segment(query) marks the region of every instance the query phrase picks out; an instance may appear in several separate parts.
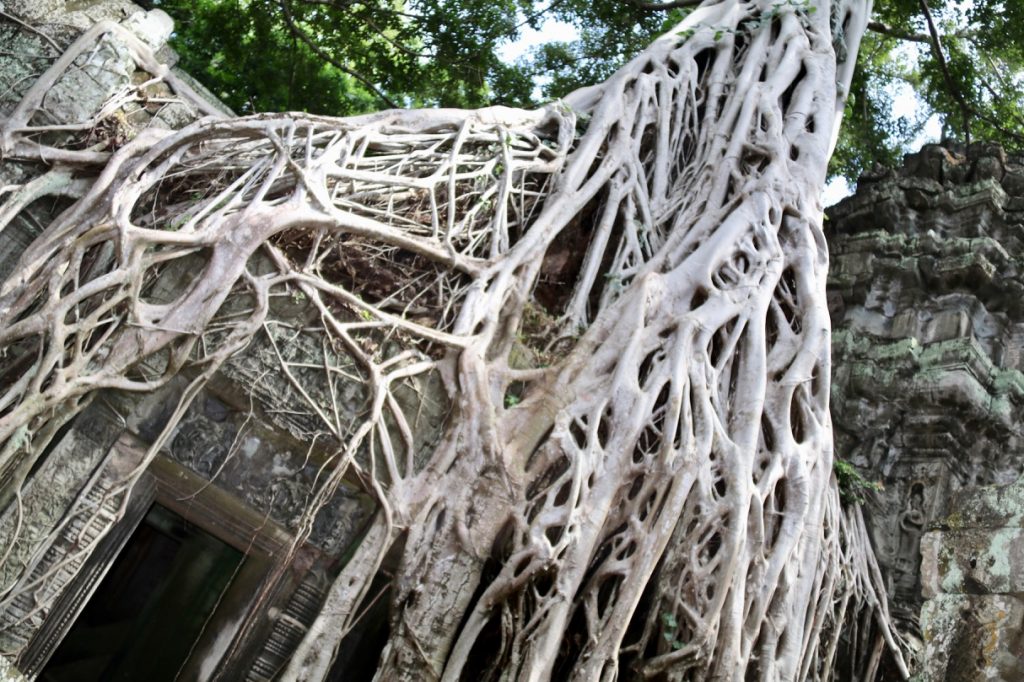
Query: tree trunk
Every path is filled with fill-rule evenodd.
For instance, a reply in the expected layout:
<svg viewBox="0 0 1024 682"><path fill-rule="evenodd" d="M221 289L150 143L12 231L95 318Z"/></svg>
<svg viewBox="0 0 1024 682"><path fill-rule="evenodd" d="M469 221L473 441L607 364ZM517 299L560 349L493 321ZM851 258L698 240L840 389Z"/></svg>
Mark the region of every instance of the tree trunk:
<svg viewBox="0 0 1024 682"><path fill-rule="evenodd" d="M190 364L209 374L259 330L275 293L300 296L316 309L319 334L364 368L368 413L349 425L328 405L310 405L339 446L321 495L306 512L310 521L346 472L358 471L381 506L376 521L335 583L326 605L284 678L322 680L343 637L354 627L371 580L395 542L405 548L392 587L390 632L376 680L828 679L833 673L843 621L866 610L901 666L858 509L842 509L832 469L828 316L824 293L827 258L819 198L871 0L708 2L607 81L540 110L393 111L345 120L294 114L202 121L176 133L144 135L111 155L89 193L44 232L0 292L0 345L16 350L0 361L9 387L0 400L0 464L36 456L46 445L46 424L98 389L149 390ZM452 406L441 443L418 464L408 411L395 397L396 386L433 370L442 373ZM171 302L146 300L146 286L171 260L200 258L203 274ZM384 296L344 273L344 263L372 264L398 283ZM3 134L6 154L30 155L29 136L45 134L23 118ZM140 375L141 361L163 368L159 378ZM259 252L274 266L268 273L251 265Z"/></svg>

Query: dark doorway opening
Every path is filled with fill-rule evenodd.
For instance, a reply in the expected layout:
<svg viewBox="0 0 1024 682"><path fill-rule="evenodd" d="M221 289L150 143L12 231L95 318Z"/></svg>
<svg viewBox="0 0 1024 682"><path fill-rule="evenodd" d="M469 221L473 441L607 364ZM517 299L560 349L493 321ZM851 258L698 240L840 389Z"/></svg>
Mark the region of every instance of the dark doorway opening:
<svg viewBox="0 0 1024 682"><path fill-rule="evenodd" d="M39 676L40 682L158 682L188 679L192 674L178 673L194 666L187 664L225 592L245 560L244 554L198 528L162 506L154 504L122 550L99 586Z"/></svg>

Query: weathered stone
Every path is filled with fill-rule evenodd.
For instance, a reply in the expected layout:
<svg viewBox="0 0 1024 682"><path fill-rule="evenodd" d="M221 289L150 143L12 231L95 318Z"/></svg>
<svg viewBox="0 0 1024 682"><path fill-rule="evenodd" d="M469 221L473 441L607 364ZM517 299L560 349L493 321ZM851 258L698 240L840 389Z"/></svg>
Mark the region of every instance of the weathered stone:
<svg viewBox="0 0 1024 682"><path fill-rule="evenodd" d="M0 655L0 682L26 682L24 677L5 656Z"/></svg>
<svg viewBox="0 0 1024 682"><path fill-rule="evenodd" d="M1024 601L1012 595L941 595L925 604L921 617L921 623L926 643L920 671L914 678L917 682L983 682L1000 681L1011 682L1024 679L1024 639L1021 635L1024 624Z"/></svg>
<svg viewBox="0 0 1024 682"><path fill-rule="evenodd" d="M88 409L79 423L83 428L73 428L57 442L49 454L25 485L19 503L9 505L0 515L0 538L18 538L10 550L9 559L0 566L0 586L10 586L16 579L18 574L47 543L53 530L59 523L80 493L83 481L87 481L106 456L118 434L117 428L97 409ZM4 636L0 631L0 644Z"/></svg>
<svg viewBox="0 0 1024 682"><path fill-rule="evenodd" d="M49 34L62 26L76 34L103 20L121 21L144 10L130 0L5 0L5 10Z"/></svg>
<svg viewBox="0 0 1024 682"><path fill-rule="evenodd" d="M868 480L881 482L883 490L866 494L869 526L889 592L891 609L910 641L925 637L926 680L984 679L999 667L992 656L965 669L948 647L974 647L967 635L941 629L948 605L968 609L969 617L986 619L997 595L1024 592L1024 571L1015 574L1013 566L1024 565L1024 537L1018 521L1024 512L1017 489L976 488L1015 481L1024 467L1024 447L1019 416L1024 405L1024 377L1021 373L1024 342L1024 242L1016 212L1024 207L1024 172L1020 160L991 145L927 145L889 175L877 173L852 196L830 209L826 226L830 243L829 305L834 327L832 408L838 455L855 463ZM1002 617L996 640L1005 652L1019 617ZM921 632L917 617L925 598L934 597L943 603L928 602L928 628ZM946 532L926 534L955 507Z"/></svg>
<svg viewBox="0 0 1024 682"><path fill-rule="evenodd" d="M1024 678L1024 574L1024 480L1007 486L968 488L953 496L948 512L922 540L922 580L926 601L922 611L922 625L926 646L923 665L919 678L922 682L937 680L1017 680Z"/></svg>
<svg viewBox="0 0 1024 682"><path fill-rule="evenodd" d="M961 530L928 533L922 541L923 568L922 573L923 595L929 599L940 594L997 594L1024 593L1024 572L1013 570L1013 567L1024 566L1024 528L1002 528L985 532L981 529L968 527Z"/></svg>

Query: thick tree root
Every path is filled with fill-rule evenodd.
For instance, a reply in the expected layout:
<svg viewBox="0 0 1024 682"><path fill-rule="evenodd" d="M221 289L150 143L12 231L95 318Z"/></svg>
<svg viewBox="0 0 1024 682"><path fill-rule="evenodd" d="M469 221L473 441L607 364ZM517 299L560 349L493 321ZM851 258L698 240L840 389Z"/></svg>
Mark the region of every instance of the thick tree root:
<svg viewBox="0 0 1024 682"><path fill-rule="evenodd" d="M201 121L174 134L144 135L113 154L86 194L32 245L0 292L0 472L26 471L56 429L100 388L148 392L190 365L209 375L266 324L273 297L284 294L309 302L326 349L353 358L362 375L343 377L324 357L325 382L362 381L368 397L366 414L354 422L330 406L307 401L336 450L306 518L306 528L345 474L356 473L377 498L381 509L284 677L322 679L344 634L354 627L372 578L396 541L405 551L392 587L391 632L378 666L378 680L829 679L839 657L870 672L884 646L906 675L858 510L842 510L834 478L829 413L829 321L823 293L827 263L819 195L869 5L867 0L707 2L608 81L541 110L393 111L346 120L293 114ZM453 408L442 441L422 463L397 388L433 370L444 376ZM170 298L153 298L151 284L177 262L201 273ZM517 347L542 335L551 342L532 369L512 360ZM8 154L30 155L30 127L3 130ZM535 301L557 265L574 279L569 289L548 289L546 314ZM843 652L839 635L846 619L874 623ZM539 336L528 326L538 317L547 323Z"/></svg>

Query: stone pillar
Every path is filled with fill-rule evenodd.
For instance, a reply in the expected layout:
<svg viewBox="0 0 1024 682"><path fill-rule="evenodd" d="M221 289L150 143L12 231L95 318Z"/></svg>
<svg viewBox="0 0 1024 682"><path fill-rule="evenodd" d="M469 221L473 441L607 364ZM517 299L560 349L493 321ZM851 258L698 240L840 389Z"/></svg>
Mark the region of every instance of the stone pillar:
<svg viewBox="0 0 1024 682"><path fill-rule="evenodd" d="M868 526L889 593L890 609L910 647L918 649L922 635L918 616L925 597L920 578L921 535L948 512L958 491L1014 482L1024 470L1024 443L1019 419L1024 410L1024 374L1020 373L1024 346L1024 159L991 145L932 144L905 158L903 167L862 176L855 195L829 209L826 227L831 260L827 296L833 325L832 412L838 457L854 464L868 481L879 483L879 491L861 491Z"/></svg>
<svg viewBox="0 0 1024 682"><path fill-rule="evenodd" d="M922 538L922 583L925 602L921 614L921 625L925 646L921 668L915 680L922 682L976 682L1002 680L1007 682L1024 679L1024 479L1008 486L968 489L955 496L951 508L955 510Z"/></svg>

